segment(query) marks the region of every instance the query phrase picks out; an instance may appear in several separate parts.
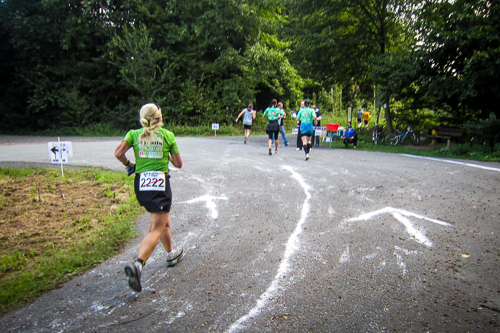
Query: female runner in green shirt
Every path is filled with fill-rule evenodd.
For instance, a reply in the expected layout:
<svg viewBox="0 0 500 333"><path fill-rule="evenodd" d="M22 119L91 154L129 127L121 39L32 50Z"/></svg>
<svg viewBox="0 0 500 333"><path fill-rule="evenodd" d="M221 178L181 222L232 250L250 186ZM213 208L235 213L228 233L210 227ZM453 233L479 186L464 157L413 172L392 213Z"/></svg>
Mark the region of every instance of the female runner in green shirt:
<svg viewBox="0 0 500 333"><path fill-rule="evenodd" d="M167 266L174 266L183 254L183 248L173 250L169 214L172 196L169 179L169 170L168 165L169 161L177 168L181 168L183 162L173 133L163 128L161 110L158 105L151 103L144 105L140 111L140 122L144 128L129 131L115 151L116 158L127 168L135 163L128 160L125 154L129 149L133 148L136 162L135 167L135 191L138 201L150 214L150 220L149 231L141 243L138 256L135 262L126 266L125 270L130 288L139 293L142 288L140 283L142 268L154 250L159 239L167 252L166 258Z"/></svg>

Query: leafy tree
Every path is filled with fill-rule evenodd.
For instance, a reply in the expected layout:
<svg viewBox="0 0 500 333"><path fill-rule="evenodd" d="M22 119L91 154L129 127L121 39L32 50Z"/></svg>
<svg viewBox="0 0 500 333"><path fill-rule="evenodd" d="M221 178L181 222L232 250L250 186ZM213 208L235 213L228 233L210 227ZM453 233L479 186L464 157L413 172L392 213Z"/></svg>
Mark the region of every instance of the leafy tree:
<svg viewBox="0 0 500 333"><path fill-rule="evenodd" d="M497 92L500 88L500 65L498 61L500 54L500 5L497 1L475 0L458 0L453 2L429 1L424 4L421 18L418 22L417 27L422 43L410 56L417 69L409 78L418 78L418 90L415 94L415 99L421 100L421 94L426 99L432 99L435 108L446 110L450 117L449 121L456 123L462 123L476 117L487 118L491 111L500 117L498 106L500 102L500 97Z"/></svg>
<svg viewBox="0 0 500 333"><path fill-rule="evenodd" d="M414 20L415 34L418 41L409 52L397 54L390 58L382 59L375 67L376 76L386 77L389 84L383 88L386 93L397 97L407 110L412 110L419 120L431 116L436 117L439 122L454 126L486 117L489 112L499 113L497 106L499 97L497 96L500 68L497 61L500 42L498 31L499 24L498 5L492 2L479 1L457 1L453 2L431 1L423 3L421 12ZM433 110L432 114L424 111Z"/></svg>
<svg viewBox="0 0 500 333"><path fill-rule="evenodd" d="M383 86L388 84L387 77L374 76L373 66L382 59L396 52L402 52L412 42L408 40L405 28L414 8L413 1L393 0L308 0L299 2L291 1L292 11L288 36L299 36L291 38L295 41L294 63L302 62L302 70L312 73L313 80L331 86L339 84L345 87L355 86L360 88L356 94L367 100L371 99L374 83ZM391 131L390 114L386 112L386 120ZM388 104L390 96L386 94L383 98ZM299 34L294 30L299 25Z"/></svg>
<svg viewBox="0 0 500 333"><path fill-rule="evenodd" d="M15 123L16 117L21 116L24 120L22 127L34 129L52 127L63 125L75 125L82 126L102 119L101 109L105 109L109 95L95 93L106 89L102 87L112 83L106 77L109 73L106 69L101 67L102 63L94 61L103 52L103 48L110 39L114 29L109 19L108 9L116 5L116 1L92 0L85 1L75 0L7 0L1 3L2 27L8 34L8 41L15 54L12 60L13 69L8 75L18 90L15 98L20 102L6 105L1 110L7 114L7 119Z"/></svg>
<svg viewBox="0 0 500 333"><path fill-rule="evenodd" d="M175 102L175 96L172 96L173 88L176 82L176 77L171 75L172 69L175 69L175 64L170 63L167 51L160 51L152 48L153 41L150 37L147 27L142 23L138 28L133 27L129 28L125 26L122 33L122 37L116 35L109 48L114 51L110 53L111 58L110 63L118 68L120 77L120 85L128 92L129 97L126 101L125 109L129 109L124 115L121 111L119 117L117 118L118 122L125 120L125 124L132 126L137 120L135 109L130 115L129 105L134 109L148 102L155 102L161 105Z"/></svg>
<svg viewBox="0 0 500 333"><path fill-rule="evenodd" d="M63 126L85 126L98 122L112 122L122 128L135 127L136 111L142 103L153 101L160 103L170 122L197 125L213 121L231 122L235 113L248 103L266 99L257 107L264 108L270 100L269 96L285 99L296 99L301 93L302 80L288 60L286 52L287 47L277 35L283 21L279 1L188 0L6 0L0 3L0 40L7 42L0 47L0 59L7 60L0 70L6 77L0 83L8 88L0 93L0 105L4 118L4 128L42 129Z"/></svg>
<svg viewBox="0 0 500 333"><path fill-rule="evenodd" d="M287 98L299 94L301 81L295 70L288 61L283 51L283 46L274 34L279 21L274 2L247 1L177 0L133 1L130 10L135 28L122 30L121 36L116 38L110 50L113 64L119 66L123 84L127 81L128 101L152 98L162 102L162 110L168 114L167 121L197 125L214 121L221 122L232 122L235 113L250 102L254 102L262 91ZM141 71L137 65L137 45L146 32L148 52L157 56L139 58L149 70ZM148 84L139 83L139 77L146 78L157 87L157 92L153 97L144 92ZM137 31L142 31L140 37ZM133 70L132 63L136 64Z"/></svg>

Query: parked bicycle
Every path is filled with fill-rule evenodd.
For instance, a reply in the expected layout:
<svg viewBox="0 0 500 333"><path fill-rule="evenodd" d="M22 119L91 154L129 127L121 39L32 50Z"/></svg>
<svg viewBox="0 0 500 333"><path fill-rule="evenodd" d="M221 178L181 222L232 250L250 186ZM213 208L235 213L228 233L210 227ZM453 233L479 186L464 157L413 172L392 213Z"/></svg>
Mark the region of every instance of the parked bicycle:
<svg viewBox="0 0 500 333"><path fill-rule="evenodd" d="M411 126L409 126L406 132L400 131L398 133L394 133L388 134L385 138L386 143L392 145L396 145L401 142L402 143L405 139L409 137L410 138L413 145L418 145L420 141L418 135L411 128Z"/></svg>
<svg viewBox="0 0 500 333"><path fill-rule="evenodd" d="M377 124L374 128L373 132L372 133L372 139L375 145L382 143L383 143L384 139L384 136L382 131L383 129L383 125L379 125Z"/></svg>

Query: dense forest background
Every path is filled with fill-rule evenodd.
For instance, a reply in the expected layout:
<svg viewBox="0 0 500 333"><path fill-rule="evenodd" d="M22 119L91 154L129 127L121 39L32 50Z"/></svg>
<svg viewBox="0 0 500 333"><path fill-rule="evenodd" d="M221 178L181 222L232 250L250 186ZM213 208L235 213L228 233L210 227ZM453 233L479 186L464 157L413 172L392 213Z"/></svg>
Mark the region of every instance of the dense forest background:
<svg viewBox="0 0 500 333"><path fill-rule="evenodd" d="M0 4L0 132L5 133L36 131L60 127L84 127L93 124L105 123L124 130L137 127L137 113L142 104L152 101L160 105L167 122L195 126L216 122L229 124L247 103L254 103L259 111L265 109L273 97L283 101L287 110L298 108L301 99L310 98L322 111L341 114L348 107L370 109L373 114L380 114L390 129L395 110L400 121L422 126L427 122L456 126L500 119L500 6L498 1L472 0L447 1L443 0L253 0L2 0Z"/></svg>

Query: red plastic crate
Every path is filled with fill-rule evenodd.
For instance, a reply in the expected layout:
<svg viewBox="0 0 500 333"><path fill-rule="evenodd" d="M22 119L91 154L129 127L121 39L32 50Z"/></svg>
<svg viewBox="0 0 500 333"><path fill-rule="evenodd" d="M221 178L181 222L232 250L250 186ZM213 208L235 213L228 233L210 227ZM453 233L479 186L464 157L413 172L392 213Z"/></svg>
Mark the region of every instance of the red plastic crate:
<svg viewBox="0 0 500 333"><path fill-rule="evenodd" d="M337 131L340 124L336 123L330 124L332 123L328 124L327 122L326 127L327 131Z"/></svg>

